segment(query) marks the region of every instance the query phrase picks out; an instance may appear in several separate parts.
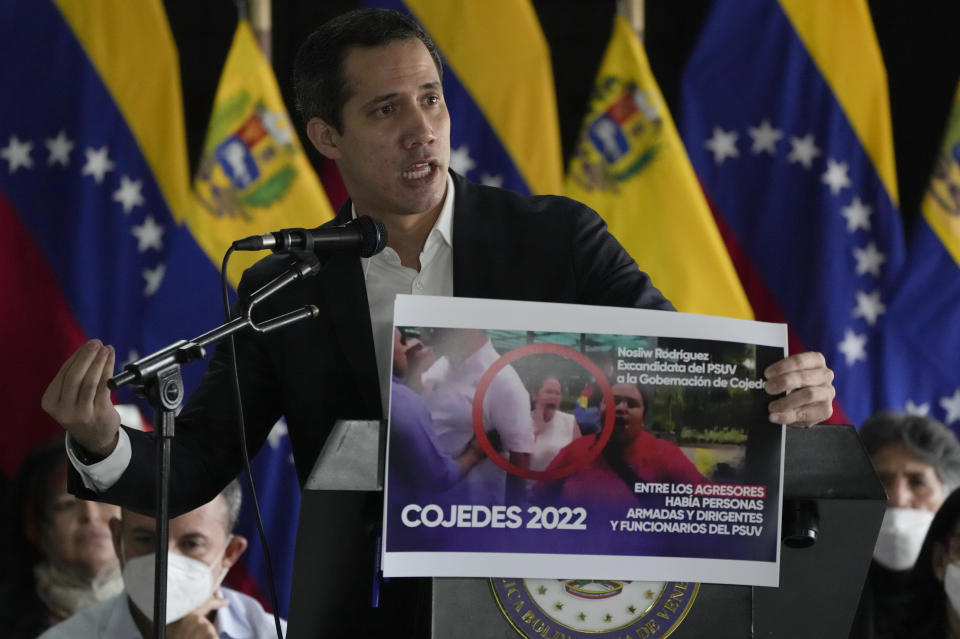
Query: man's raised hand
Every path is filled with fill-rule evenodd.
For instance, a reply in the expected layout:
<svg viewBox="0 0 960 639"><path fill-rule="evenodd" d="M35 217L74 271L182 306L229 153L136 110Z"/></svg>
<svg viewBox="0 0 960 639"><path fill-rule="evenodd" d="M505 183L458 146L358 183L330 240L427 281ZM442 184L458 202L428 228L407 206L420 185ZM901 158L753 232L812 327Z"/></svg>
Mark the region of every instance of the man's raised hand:
<svg viewBox="0 0 960 639"><path fill-rule="evenodd" d="M67 431L78 444L91 453L100 457L106 457L115 449L121 420L110 399L110 392L106 385L113 372L115 357L114 348L94 338L82 345L62 366L43 394L41 401L42 408Z"/></svg>

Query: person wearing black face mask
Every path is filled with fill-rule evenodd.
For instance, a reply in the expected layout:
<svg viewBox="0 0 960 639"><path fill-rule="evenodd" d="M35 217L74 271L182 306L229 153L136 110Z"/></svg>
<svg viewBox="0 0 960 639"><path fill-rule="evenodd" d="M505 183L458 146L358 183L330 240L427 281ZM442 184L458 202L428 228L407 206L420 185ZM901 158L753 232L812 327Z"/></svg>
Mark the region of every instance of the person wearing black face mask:
<svg viewBox="0 0 960 639"><path fill-rule="evenodd" d="M942 424L927 417L884 411L874 415L864 422L860 431L861 438L887 494L888 502L861 599L850 635L851 639L881 639L904 636L904 618L910 611L913 594L911 587L911 572L934 516L952 489L960 485L960 445L953 433Z"/></svg>

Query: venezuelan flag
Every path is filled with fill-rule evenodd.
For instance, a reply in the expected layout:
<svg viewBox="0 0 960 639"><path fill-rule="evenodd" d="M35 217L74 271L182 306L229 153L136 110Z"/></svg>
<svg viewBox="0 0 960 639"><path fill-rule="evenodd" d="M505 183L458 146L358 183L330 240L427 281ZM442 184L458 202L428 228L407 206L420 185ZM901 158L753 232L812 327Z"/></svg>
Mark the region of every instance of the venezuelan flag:
<svg viewBox="0 0 960 639"><path fill-rule="evenodd" d="M240 21L222 72L202 154L194 181L194 193L198 205L187 209L185 220L196 240L212 261L218 264L234 239L287 227L313 228L333 218L332 208L303 150L283 103L273 72L260 51L248 22ZM241 272L263 256L257 253L237 253L231 259L228 275L233 284L238 283Z"/></svg>
<svg viewBox="0 0 960 639"><path fill-rule="evenodd" d="M176 222L191 208L178 63L174 43L160 2L52 2L48 0L4 0L0 5L0 35L8 61L0 71L7 98L0 102L0 221L4 229L2 283L6 308L1 321L7 360L15 363L16 374L7 375L2 397L11 427L3 430L0 458L4 472L12 472L27 448L43 437L61 431L39 408L39 396L62 362L89 335L115 344L120 362L157 349L181 337L192 336L221 321L217 268L201 250L189 230ZM186 384L194 385L203 371L189 366L183 370Z"/></svg>
<svg viewBox="0 0 960 639"><path fill-rule="evenodd" d="M882 337L891 322L886 311L904 263L905 249L897 200L886 77L866 3L787 0L776 2L718 0L711 9L683 76L681 131L692 163L710 199L729 250L758 319L789 323L792 351L812 349L822 351L837 375L838 407L834 418L859 424L877 409L890 405L887 391L893 378L907 382L886 363Z"/></svg>
<svg viewBox="0 0 960 639"><path fill-rule="evenodd" d="M431 35L446 61L443 79L444 94L451 117L451 169L473 181L507 188L523 194L562 192L562 174L559 129L552 72L547 44L529 0L492 0L485 2L451 2L443 0L377 0L366 2L367 6L390 8L412 14Z"/></svg>
<svg viewBox="0 0 960 639"><path fill-rule="evenodd" d="M574 157L571 161L565 184L565 194L597 210L608 224L609 229L680 311L753 319L753 313L722 240L636 34L623 17L614 18L613 32L595 83L592 98Z"/></svg>
<svg viewBox="0 0 960 639"><path fill-rule="evenodd" d="M901 280L889 311L889 327L885 344L887 366L898 371L897 379L893 379L886 390L890 406L917 414L936 417L960 433L960 373L957 366L957 355L960 351L960 86L958 88L944 138L922 205L922 216L914 227Z"/></svg>

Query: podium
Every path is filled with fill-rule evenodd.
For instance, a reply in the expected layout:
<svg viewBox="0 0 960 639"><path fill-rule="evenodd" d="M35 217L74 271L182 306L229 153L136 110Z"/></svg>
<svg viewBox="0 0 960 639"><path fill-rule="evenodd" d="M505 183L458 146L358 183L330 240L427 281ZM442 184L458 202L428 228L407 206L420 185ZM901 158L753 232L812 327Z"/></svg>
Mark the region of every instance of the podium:
<svg viewBox="0 0 960 639"><path fill-rule="evenodd" d="M681 623L668 635L671 639L713 638L846 638L856 610L886 503L884 491L855 430L849 426L826 425L805 429L786 429L784 492L780 586L773 588L702 584ZM513 639L522 636L501 611L487 578L434 578L432 582L428 616L429 636L439 639L458 638ZM322 531L336 543L351 543L347 540L336 541L336 520L357 517L356 499L345 501L344 492L329 491L321 497L305 488L298 537L298 564L295 568L289 628L291 638L318 636L325 581L332 577L315 574L306 553L301 564L301 553ZM528 636L579 637L582 633L566 631L555 623L547 634L538 634L533 627L524 629ZM379 469L377 460L369 460L368 468ZM320 512L311 505L326 503ZM651 632L650 639L668 636Z"/></svg>

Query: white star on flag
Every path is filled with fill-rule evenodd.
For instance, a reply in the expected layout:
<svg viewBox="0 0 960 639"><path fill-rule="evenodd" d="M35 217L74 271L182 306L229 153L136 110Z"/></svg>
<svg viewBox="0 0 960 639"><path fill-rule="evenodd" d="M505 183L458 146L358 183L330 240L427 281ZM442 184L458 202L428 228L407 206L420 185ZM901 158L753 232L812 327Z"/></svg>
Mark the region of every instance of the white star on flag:
<svg viewBox="0 0 960 639"><path fill-rule="evenodd" d="M831 158L827 158L827 171L821 176L821 181L829 186L832 194L837 195L842 189L850 186L851 182L849 176L847 175L849 168L848 164L844 162L838 162Z"/></svg>
<svg viewBox="0 0 960 639"><path fill-rule="evenodd" d="M869 273L876 277L880 277L880 267L886 259L885 254L879 251L875 243L871 241L865 249L854 248L853 252L856 262L856 275L863 275Z"/></svg>
<svg viewBox="0 0 960 639"><path fill-rule="evenodd" d="M905 412L912 415L921 416L928 416L930 408L930 403L916 404L911 400L907 400L905 407Z"/></svg>
<svg viewBox="0 0 960 639"><path fill-rule="evenodd" d="M0 150L0 157L8 161L8 173L12 174L20 168L32 168L33 162L30 153L34 144L29 141L22 142L15 136L11 136L8 145Z"/></svg>
<svg viewBox="0 0 960 639"><path fill-rule="evenodd" d="M856 334L852 329L846 329L843 341L839 343L838 348L845 357L847 366L852 366L856 361L861 360L866 361L866 350L865 350L867 339L865 335Z"/></svg>
<svg viewBox="0 0 960 639"><path fill-rule="evenodd" d="M790 141L792 147L790 152L787 157L789 162L799 162L807 169L811 169L814 158L820 155L821 151L816 146L813 134L808 134L802 138L791 136Z"/></svg>
<svg viewBox="0 0 960 639"><path fill-rule="evenodd" d="M159 251L162 250L162 236L165 230L162 226L157 224L151 215L147 215L143 223L144 224L132 226L132 234L138 239L138 252L143 252L150 248L154 248Z"/></svg>
<svg viewBox="0 0 960 639"><path fill-rule="evenodd" d="M486 173L481 173L481 183L485 185L499 188L502 187L503 181L503 175L494 175Z"/></svg>
<svg viewBox="0 0 960 639"><path fill-rule="evenodd" d="M851 204L842 208L841 214L847 221L847 231L852 233L859 229L870 231L871 228L870 217L872 213L872 208L861 201L859 197L855 197Z"/></svg>
<svg viewBox="0 0 960 639"><path fill-rule="evenodd" d="M725 159L729 157L739 157L739 152L736 146L738 135L736 131L725 131L719 127L714 127L712 137L706 141L705 146L713 153L715 162L718 165L722 164Z"/></svg>
<svg viewBox="0 0 960 639"><path fill-rule="evenodd" d="M276 422L269 433L267 439L271 449L276 450L280 445L284 437L286 437L288 433L288 428L284 420L282 419Z"/></svg>
<svg viewBox="0 0 960 639"><path fill-rule="evenodd" d="M109 158L109 151L106 145L97 150L88 147L85 151L86 157L86 162L82 170L82 175L91 175L97 184L102 183L106 173L112 170L115 165Z"/></svg>
<svg viewBox="0 0 960 639"><path fill-rule="evenodd" d="M468 145L463 145L451 151L449 166L457 173L464 176L476 166L475 161L470 157Z"/></svg>
<svg viewBox="0 0 960 639"><path fill-rule="evenodd" d="M758 127L752 127L748 128L748 132L753 140L751 150L753 154L758 154L764 151L774 156L776 149L776 144L783 136L782 131L771 126L768 120L764 120Z"/></svg>
<svg viewBox="0 0 960 639"><path fill-rule="evenodd" d="M145 280L144 296L148 297L152 295L157 291L161 284L165 274L165 265L161 263L152 269L143 269L142 274Z"/></svg>
<svg viewBox="0 0 960 639"><path fill-rule="evenodd" d="M880 291L876 290L869 294L858 290L856 293L856 306L852 313L854 317L861 317L865 319L870 326L874 326L879 316L883 314L887 309L880 299Z"/></svg>
<svg viewBox="0 0 960 639"><path fill-rule="evenodd" d="M49 153L47 164L49 166L56 164L60 164L65 167L69 165L69 155L75 145L66 135L64 130L60 130L56 138L49 138L44 141Z"/></svg>
<svg viewBox="0 0 960 639"><path fill-rule="evenodd" d="M955 421L960 420L960 388L958 388L952 396L940 398L939 405L946 411L946 416L943 422L948 425Z"/></svg>
<svg viewBox="0 0 960 639"><path fill-rule="evenodd" d="M125 175L121 177L121 186L113 194L112 200L121 203L125 214L129 214L132 209L136 206L143 206L144 200L141 190L143 185L141 180L132 180Z"/></svg>

